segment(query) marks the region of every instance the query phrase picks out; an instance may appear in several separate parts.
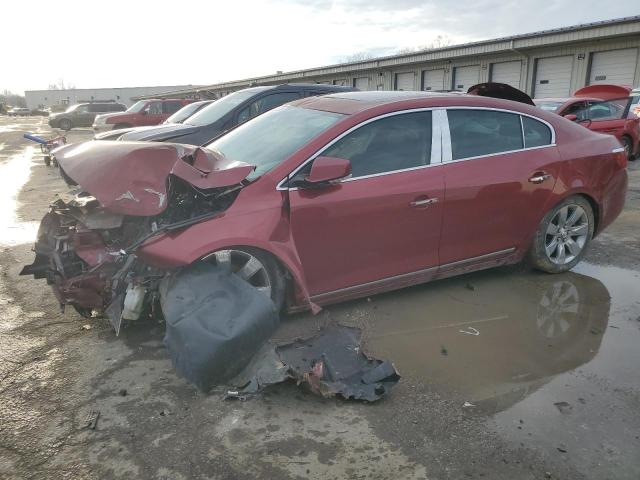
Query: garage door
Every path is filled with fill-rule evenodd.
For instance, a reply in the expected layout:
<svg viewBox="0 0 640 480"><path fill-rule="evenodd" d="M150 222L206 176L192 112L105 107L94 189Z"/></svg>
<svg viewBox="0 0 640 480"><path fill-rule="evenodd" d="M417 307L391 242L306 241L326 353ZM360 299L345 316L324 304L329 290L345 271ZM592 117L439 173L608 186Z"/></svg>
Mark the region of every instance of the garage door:
<svg viewBox="0 0 640 480"><path fill-rule="evenodd" d="M423 71L422 89L426 91L438 91L445 90L445 83L444 85L445 74L444 69L436 69L436 70Z"/></svg>
<svg viewBox="0 0 640 480"><path fill-rule="evenodd" d="M509 62L491 63L490 77L492 82L502 83L507 84L519 89L520 88L521 72L521 61L511 61Z"/></svg>
<svg viewBox="0 0 640 480"><path fill-rule="evenodd" d="M354 87L362 91L370 90L369 85L369 77L358 77L354 79Z"/></svg>
<svg viewBox="0 0 640 480"><path fill-rule="evenodd" d="M395 90L412 91L415 89L414 84L414 72L408 72L406 73L397 73L395 76Z"/></svg>
<svg viewBox="0 0 640 480"><path fill-rule="evenodd" d="M593 52L591 59L591 66L589 80L589 84L605 83L633 85L638 55L638 48L631 48L629 49L624 49L600 52Z"/></svg>
<svg viewBox="0 0 640 480"><path fill-rule="evenodd" d="M474 66L458 67L454 67L454 72L453 89L462 91L466 92L468 88L479 83L479 66L475 65Z"/></svg>
<svg viewBox="0 0 640 480"><path fill-rule="evenodd" d="M554 97L566 97L570 95L571 76L573 64L573 56L563 56L547 58L539 58L536 62L536 73L534 87L534 96L537 98Z"/></svg>

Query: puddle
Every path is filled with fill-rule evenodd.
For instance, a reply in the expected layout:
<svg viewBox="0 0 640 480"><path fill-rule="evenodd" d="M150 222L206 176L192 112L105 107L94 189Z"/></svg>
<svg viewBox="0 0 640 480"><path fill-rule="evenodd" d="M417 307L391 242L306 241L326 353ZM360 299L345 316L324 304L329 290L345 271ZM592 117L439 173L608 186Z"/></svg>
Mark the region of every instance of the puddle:
<svg viewBox="0 0 640 480"><path fill-rule="evenodd" d="M0 164L0 246L9 246L33 242L36 236L38 226L37 222L21 222L16 215L18 205L17 196L29 178L33 160L34 147L27 147L22 153L11 157L5 162Z"/></svg>
<svg viewBox="0 0 640 480"><path fill-rule="evenodd" d="M442 281L374 298L374 308L369 312L366 342L367 350L379 357L391 359L403 377L409 381L425 383L441 391L458 395L486 411L495 412L506 409L524 398L559 374L576 368L593 359L599 350L610 314L610 301L607 289L601 282L589 276L573 273L553 276L531 272L517 273L498 269Z"/></svg>
<svg viewBox="0 0 640 480"><path fill-rule="evenodd" d="M582 263L571 272L558 275L495 269L432 283L331 308L331 317L365 327L365 349L378 358L392 360L405 382L423 384L447 397L458 399L462 413L486 418L489 428L512 444L532 448L552 456L561 455L588 478L607 478L612 469L624 475L615 478L640 478L639 408L640 370L640 272L609 266L600 266Z"/></svg>

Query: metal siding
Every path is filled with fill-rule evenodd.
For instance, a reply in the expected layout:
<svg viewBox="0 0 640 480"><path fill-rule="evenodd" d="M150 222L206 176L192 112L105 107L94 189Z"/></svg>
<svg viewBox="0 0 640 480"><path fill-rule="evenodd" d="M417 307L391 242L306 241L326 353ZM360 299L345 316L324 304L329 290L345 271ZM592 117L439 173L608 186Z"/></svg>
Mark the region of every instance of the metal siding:
<svg viewBox="0 0 640 480"><path fill-rule="evenodd" d="M405 72L403 73L395 73L395 79L394 90L398 90L411 91L415 90L415 84L414 79L415 75L414 72Z"/></svg>
<svg viewBox="0 0 640 480"><path fill-rule="evenodd" d="M591 64L588 84L607 83L618 84L633 85L636 70L638 54L638 48L631 48L591 53Z"/></svg>
<svg viewBox="0 0 640 480"><path fill-rule="evenodd" d="M492 63L490 69L490 82L504 83L520 89L521 81L521 69L522 65L521 61L512 61L506 62Z"/></svg>
<svg viewBox="0 0 640 480"><path fill-rule="evenodd" d="M446 89L445 84L445 70L443 67L442 69L428 70L423 71L422 78L422 90L429 91L437 91Z"/></svg>
<svg viewBox="0 0 640 480"><path fill-rule="evenodd" d="M472 66L454 67L452 85L454 90L460 90L466 92L467 89L472 86L479 83L480 73L480 69L479 65L470 65Z"/></svg>
<svg viewBox="0 0 640 480"><path fill-rule="evenodd" d="M555 97L566 97L570 95L573 64L573 57L572 55L547 58L538 58L536 65L535 81L533 94L536 98Z"/></svg>

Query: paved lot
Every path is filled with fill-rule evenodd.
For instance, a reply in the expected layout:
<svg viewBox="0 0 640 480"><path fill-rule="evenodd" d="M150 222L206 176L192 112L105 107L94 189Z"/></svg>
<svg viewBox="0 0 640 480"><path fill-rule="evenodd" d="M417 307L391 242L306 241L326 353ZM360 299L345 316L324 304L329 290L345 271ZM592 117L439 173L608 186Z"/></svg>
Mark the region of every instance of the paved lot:
<svg viewBox="0 0 640 480"><path fill-rule="evenodd" d="M41 478L98 479L289 479L306 478L439 479L481 478L501 479L640 479L640 161L630 164L630 191L622 217L593 243L586 260L571 273L552 276L511 268L473 274L328 308L315 317L306 314L285 318L275 340L311 334L330 320L363 328L367 351L378 357L392 359L404 377L390 396L375 405L320 399L290 384L276 386L245 402L222 400L222 390L204 396L174 373L162 343L163 325L146 322L129 326L116 338L105 320L85 320L70 310L63 314L45 283L16 275L23 264L31 261L30 243L48 203L66 188L54 168L44 166L40 153L21 138L23 131L51 133L41 118L17 119L0 118L0 477L11 479ZM72 130L71 142L91 137L89 130ZM99 411L96 429L86 427L88 414Z"/></svg>

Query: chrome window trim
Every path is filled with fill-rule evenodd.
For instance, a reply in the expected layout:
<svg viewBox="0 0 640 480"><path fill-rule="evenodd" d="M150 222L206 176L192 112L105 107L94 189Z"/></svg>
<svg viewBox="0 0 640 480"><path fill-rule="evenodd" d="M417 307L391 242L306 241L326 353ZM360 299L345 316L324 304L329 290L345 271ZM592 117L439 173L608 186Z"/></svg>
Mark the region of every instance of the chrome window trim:
<svg viewBox="0 0 640 480"><path fill-rule="evenodd" d="M443 164L451 163L508 154L525 151L535 150L545 148L556 147L556 135L554 127L548 122L540 118L530 114L506 109L489 107L459 106L445 107L445 115L447 110L480 110L495 111L519 115L522 131L522 140L523 148L519 149L488 154L462 158L454 160L452 158L452 151L449 151L447 156L443 154ZM524 116L540 122L547 126L550 130L551 134L551 142L550 144L533 147L525 147L525 139L522 118ZM446 136L450 148L451 146L451 136L448 126L449 124L447 115L446 120Z"/></svg>
<svg viewBox="0 0 640 480"><path fill-rule="evenodd" d="M324 151L343 138L352 132L368 124L381 119L402 114L428 111L432 111L432 137L431 160L429 164L403 169L373 174L352 178L345 179L336 183L345 183L374 177L427 168L441 165L443 160L441 148L442 126L441 122L436 122L433 112L436 110L443 110L442 108L434 107L421 107L391 112L373 117L350 128L320 148L291 172L288 176L282 179L276 186L276 190L283 191L297 191L298 187L289 188L282 185L290 178L292 178L309 163L319 156ZM434 157L434 144L439 156L440 157Z"/></svg>

